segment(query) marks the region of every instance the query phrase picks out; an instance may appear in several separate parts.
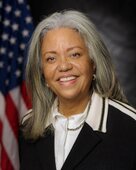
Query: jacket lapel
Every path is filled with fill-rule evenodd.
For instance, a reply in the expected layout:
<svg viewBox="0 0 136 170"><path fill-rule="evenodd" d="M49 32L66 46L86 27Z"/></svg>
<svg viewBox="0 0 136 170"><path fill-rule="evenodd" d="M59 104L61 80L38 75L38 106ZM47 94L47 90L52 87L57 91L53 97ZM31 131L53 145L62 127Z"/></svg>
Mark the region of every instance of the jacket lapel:
<svg viewBox="0 0 136 170"><path fill-rule="evenodd" d="M74 169L75 166L80 162L81 162L84 157L96 147L96 145L97 145L101 142L101 138L97 136L95 132L92 129L87 123L85 123L75 143L66 160L62 168L62 170L65 170Z"/></svg>
<svg viewBox="0 0 136 170"><path fill-rule="evenodd" d="M36 148L37 152L41 167L42 167L42 170L56 170L54 149L54 135L52 131L50 130L49 129L45 136L37 141L37 143Z"/></svg>

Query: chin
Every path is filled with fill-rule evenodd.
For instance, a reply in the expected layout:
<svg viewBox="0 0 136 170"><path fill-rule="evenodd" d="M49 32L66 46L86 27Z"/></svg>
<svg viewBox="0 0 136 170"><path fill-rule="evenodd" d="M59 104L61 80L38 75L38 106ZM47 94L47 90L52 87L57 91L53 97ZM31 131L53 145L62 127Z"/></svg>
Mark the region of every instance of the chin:
<svg viewBox="0 0 136 170"><path fill-rule="evenodd" d="M77 94L71 93L72 94L68 93L64 95L62 95L58 98L65 100L72 100L70 101L75 100L76 100L80 97L78 96L81 96L81 93L75 93Z"/></svg>

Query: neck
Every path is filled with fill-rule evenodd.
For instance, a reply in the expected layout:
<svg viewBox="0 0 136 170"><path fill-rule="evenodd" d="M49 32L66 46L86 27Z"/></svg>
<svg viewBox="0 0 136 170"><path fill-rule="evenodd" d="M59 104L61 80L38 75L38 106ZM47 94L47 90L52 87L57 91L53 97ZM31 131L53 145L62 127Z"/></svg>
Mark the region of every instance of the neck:
<svg viewBox="0 0 136 170"><path fill-rule="evenodd" d="M60 113L67 117L71 116L72 115L78 114L84 112L85 109L87 105L89 100L90 100L90 96L86 96L86 97L81 99L79 98L73 101L69 100L59 100L59 105L58 109Z"/></svg>

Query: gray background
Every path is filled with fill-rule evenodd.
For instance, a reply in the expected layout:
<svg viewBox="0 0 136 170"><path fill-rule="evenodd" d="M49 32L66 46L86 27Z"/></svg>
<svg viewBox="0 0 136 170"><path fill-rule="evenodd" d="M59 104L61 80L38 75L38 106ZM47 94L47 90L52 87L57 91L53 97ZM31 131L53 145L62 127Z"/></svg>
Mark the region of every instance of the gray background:
<svg viewBox="0 0 136 170"><path fill-rule="evenodd" d="M35 0L29 0L29 2L34 20L35 25L46 15L50 14L55 11L67 9L77 9L88 14L93 22L94 22L98 30L105 42L111 54L112 58L115 68L117 76L129 101L132 106L136 107L136 24L135 26L136 20L136 9L135 0L120 0L116 1L110 0L39 0L41 1Z"/></svg>

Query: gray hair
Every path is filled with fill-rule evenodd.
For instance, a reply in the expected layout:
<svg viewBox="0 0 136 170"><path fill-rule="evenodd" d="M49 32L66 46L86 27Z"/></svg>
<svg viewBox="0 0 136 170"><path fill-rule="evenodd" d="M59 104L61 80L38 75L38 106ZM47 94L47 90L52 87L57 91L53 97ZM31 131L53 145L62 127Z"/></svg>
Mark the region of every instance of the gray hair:
<svg viewBox="0 0 136 170"><path fill-rule="evenodd" d="M53 93L46 85L46 81L43 76L42 70L41 55L41 46L43 37L47 35L45 34L51 29L64 27L73 29L77 30L84 40L88 49L91 59L94 63L96 68L96 78L93 84L93 90L101 96L104 97L108 97L112 99L116 99L122 101L126 101L116 77L114 71L111 61L110 55L108 51L96 30L94 25L87 16L80 12L72 10L67 10L69 11L56 12L42 20L38 25L35 30L32 37L29 49L28 56L28 60L26 68L26 79L29 91L31 95L32 101L32 115L27 124L25 130L27 131L25 132L26 136L35 139L42 135L43 135L50 114L50 110L55 99L55 95Z"/></svg>

